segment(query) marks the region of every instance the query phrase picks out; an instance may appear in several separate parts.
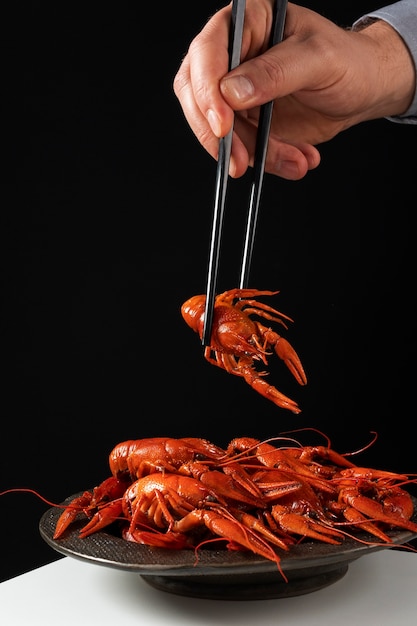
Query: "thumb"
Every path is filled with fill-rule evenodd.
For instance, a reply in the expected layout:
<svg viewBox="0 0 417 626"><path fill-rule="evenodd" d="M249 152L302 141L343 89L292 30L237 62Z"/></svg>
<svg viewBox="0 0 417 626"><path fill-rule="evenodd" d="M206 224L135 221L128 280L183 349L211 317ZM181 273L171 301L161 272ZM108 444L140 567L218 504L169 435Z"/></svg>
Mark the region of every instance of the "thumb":
<svg viewBox="0 0 417 626"><path fill-rule="evenodd" d="M294 60L294 50L290 42L286 41L259 56L245 62L224 76L220 82L220 90L224 99L231 108L236 111L253 108L306 87L311 80L313 60L305 57L302 62ZM300 49L297 54L300 56Z"/></svg>
<svg viewBox="0 0 417 626"><path fill-rule="evenodd" d="M220 90L226 102L230 105L232 109L237 111L242 109L251 108L257 105L260 97L259 89L257 90L250 76L245 74L238 74L223 78L220 83ZM265 102L273 99L272 97L265 99Z"/></svg>

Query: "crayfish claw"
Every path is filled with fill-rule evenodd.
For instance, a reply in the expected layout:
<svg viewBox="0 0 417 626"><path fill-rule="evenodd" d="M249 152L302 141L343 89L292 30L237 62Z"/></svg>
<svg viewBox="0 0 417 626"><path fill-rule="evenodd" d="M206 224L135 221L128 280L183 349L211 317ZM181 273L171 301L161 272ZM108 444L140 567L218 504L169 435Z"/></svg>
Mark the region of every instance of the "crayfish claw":
<svg viewBox="0 0 417 626"><path fill-rule="evenodd" d="M301 410L296 402L282 393L275 387L269 384L263 379L259 373L249 366L240 367L240 372L247 383L261 395L270 400L279 407L287 409L296 414L301 413Z"/></svg>
<svg viewBox="0 0 417 626"><path fill-rule="evenodd" d="M84 513L91 521L80 531L80 537L86 536L110 524L121 512L121 504L114 503L120 503L120 499L126 488L126 484L112 476L103 481L100 485L94 487L93 491L85 491L82 495L75 498L68 504L61 515L58 520L53 538L56 539L60 538L69 525L74 522L79 513Z"/></svg>
<svg viewBox="0 0 417 626"><path fill-rule="evenodd" d="M279 505L274 505L271 512L274 519L282 531L322 541L322 542L339 546L344 537L342 532L314 520L305 515L289 512L286 507Z"/></svg>
<svg viewBox="0 0 417 626"><path fill-rule="evenodd" d="M300 358L288 341L284 339L270 327L253 318L255 316L264 320L281 324L286 330L288 327L284 320L292 322L294 320L276 309L253 298L264 295L270 296L280 292L252 289L233 289L216 296L213 317L213 325L209 344L205 347L204 356L207 361L231 374L243 377L257 391L280 407L288 409L294 413L301 413L297 404L277 391L274 387L258 383L260 376L265 376L266 372L257 373L257 377L251 375L248 370L261 362L267 367L268 357L275 350L276 355L284 361L287 367L300 385L307 385L307 379ZM199 295L191 298L184 302L181 308L182 315L187 324L202 338L205 317L206 295Z"/></svg>
<svg viewBox="0 0 417 626"><path fill-rule="evenodd" d="M122 513L122 500L118 499L105 505L93 515L91 519L81 530L79 534L79 538L84 538L108 526L119 518Z"/></svg>
<svg viewBox="0 0 417 626"><path fill-rule="evenodd" d="M58 519L53 537L54 540L60 538L68 527L74 522L79 513L85 509L90 505L92 498L92 493L86 490L82 495L75 498L68 504Z"/></svg>
<svg viewBox="0 0 417 626"><path fill-rule="evenodd" d="M285 338L280 337L275 344L275 351L277 355L285 364L299 384L303 386L307 384L307 378L303 366L299 357L295 350Z"/></svg>

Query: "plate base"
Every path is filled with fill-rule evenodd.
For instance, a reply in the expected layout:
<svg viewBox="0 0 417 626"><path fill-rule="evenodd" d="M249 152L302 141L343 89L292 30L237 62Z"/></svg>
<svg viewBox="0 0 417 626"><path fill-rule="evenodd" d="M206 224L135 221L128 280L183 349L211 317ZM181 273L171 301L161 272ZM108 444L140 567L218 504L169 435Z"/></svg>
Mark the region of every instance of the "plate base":
<svg viewBox="0 0 417 626"><path fill-rule="evenodd" d="M303 572L303 576L288 576L288 582L284 580L279 572L259 574L255 577L250 574L212 576L208 575L202 576L183 576L141 575L142 579L153 588L173 594L203 599L243 601L241 600L254 600L277 599L302 595L313 592L333 584L342 578L348 570L348 564L344 563L332 569L324 568L314 572Z"/></svg>

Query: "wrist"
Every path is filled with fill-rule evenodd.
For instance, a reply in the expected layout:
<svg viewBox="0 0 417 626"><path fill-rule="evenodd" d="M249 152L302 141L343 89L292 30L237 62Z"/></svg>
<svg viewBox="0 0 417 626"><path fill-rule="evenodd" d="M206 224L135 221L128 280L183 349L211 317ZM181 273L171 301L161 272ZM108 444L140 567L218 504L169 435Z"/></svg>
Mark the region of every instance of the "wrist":
<svg viewBox="0 0 417 626"><path fill-rule="evenodd" d="M384 20L372 17L366 17L354 25L352 30L360 36L366 37L373 43L375 60L373 75L369 77L371 84L375 84L374 91L376 99L371 105L365 119L374 119L380 117L400 116L407 111L411 104L415 93L416 85L416 70L413 59L405 42L396 30Z"/></svg>

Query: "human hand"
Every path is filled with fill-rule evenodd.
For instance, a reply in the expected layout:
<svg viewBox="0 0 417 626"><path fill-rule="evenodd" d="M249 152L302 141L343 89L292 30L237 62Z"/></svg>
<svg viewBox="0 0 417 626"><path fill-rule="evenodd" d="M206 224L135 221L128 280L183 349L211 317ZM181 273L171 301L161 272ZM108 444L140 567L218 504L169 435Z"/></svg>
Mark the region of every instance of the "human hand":
<svg viewBox="0 0 417 626"><path fill-rule="evenodd" d="M415 90L415 68L403 40L386 22L376 21L359 32L344 29L315 12L292 3L288 4L283 42L266 50L272 19L272 0L247 0L241 64L228 73L228 45L231 4L218 11L194 39L174 79L174 90L189 124L199 141L215 159L218 154L218 138L226 135L234 122L234 132L229 175L236 178L242 176L253 161L260 104L274 100L274 104L265 171L290 180L298 180L320 164L320 154L316 146L332 138L342 131L363 121L400 114L407 110Z"/></svg>

